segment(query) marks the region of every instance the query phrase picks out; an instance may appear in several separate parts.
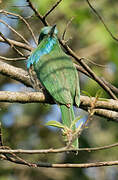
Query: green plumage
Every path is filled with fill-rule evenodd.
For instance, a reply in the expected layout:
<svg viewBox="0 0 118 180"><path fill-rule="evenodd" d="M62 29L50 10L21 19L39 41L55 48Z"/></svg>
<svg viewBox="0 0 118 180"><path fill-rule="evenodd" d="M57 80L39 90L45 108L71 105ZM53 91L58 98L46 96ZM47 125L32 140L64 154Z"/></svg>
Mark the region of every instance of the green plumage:
<svg viewBox="0 0 118 180"><path fill-rule="evenodd" d="M52 47L49 53L47 54L42 55L38 62L36 61L33 62L33 66L34 70L36 73L37 77L42 85L48 92L53 98L54 100L60 107L62 115L62 123L69 128L72 122L75 118L74 114L73 107L74 104L78 106L79 106L80 100L80 94L79 83L78 74L76 69L72 61L69 56L67 56L61 48L57 38L56 36L52 36L51 38L53 38L55 42ZM48 44L50 35L48 34L49 35L45 36L39 44L36 50L33 52L34 54L43 47L47 44ZM77 139L73 142L73 146L78 149L78 139ZM77 129L73 126L73 130Z"/></svg>

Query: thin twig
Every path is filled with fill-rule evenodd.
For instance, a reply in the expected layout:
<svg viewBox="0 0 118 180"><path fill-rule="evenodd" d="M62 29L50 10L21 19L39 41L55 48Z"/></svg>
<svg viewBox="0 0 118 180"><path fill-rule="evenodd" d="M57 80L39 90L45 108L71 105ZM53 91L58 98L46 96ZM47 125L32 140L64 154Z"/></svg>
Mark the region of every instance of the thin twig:
<svg viewBox="0 0 118 180"><path fill-rule="evenodd" d="M83 130L87 127L89 123L92 119L92 118L95 113L95 108L97 100L98 102L98 97L95 97L93 101L92 99L90 102L90 107L88 109L88 116L87 120L83 123L81 127L76 128L76 129L72 135L70 136L71 138L68 143L67 148L70 148L75 139L80 137L81 134Z"/></svg>
<svg viewBox="0 0 118 180"><path fill-rule="evenodd" d="M15 154L13 152L9 153L11 155L9 156L5 153L3 151L2 155L3 153L2 159L4 159L11 162L20 164L24 164L30 166L31 166L30 163L29 163L23 159L19 157ZM0 123L0 147L1 145L0 149L4 150L4 149L8 148L6 149L9 150L11 149L9 147L5 147L3 143L2 134L2 128Z"/></svg>
<svg viewBox="0 0 118 180"><path fill-rule="evenodd" d="M104 26L106 30L115 41L118 41L118 38L115 37L109 29L105 23L103 19L95 9L91 4L89 1L90 0L86 0L89 6L92 10L97 16Z"/></svg>
<svg viewBox="0 0 118 180"><path fill-rule="evenodd" d="M44 25L47 26L49 25L47 21L44 19L42 15L40 15L40 14L37 10L33 5L31 1L30 0L26 0L30 8L34 11L35 15L39 18Z"/></svg>
<svg viewBox="0 0 118 180"><path fill-rule="evenodd" d="M26 8L30 6L28 5L13 5L10 7L19 7L17 8L22 7L20 8L24 7L22 8L26 7Z"/></svg>
<svg viewBox="0 0 118 180"><path fill-rule="evenodd" d="M2 20L0 18L0 22L7 26L8 28L21 38L26 44L30 45L30 43L19 33L12 27Z"/></svg>
<svg viewBox="0 0 118 180"><path fill-rule="evenodd" d="M73 19L73 16L68 22L66 26L62 35L62 38L60 39L64 40L65 39L65 35L68 28Z"/></svg>
<svg viewBox="0 0 118 180"><path fill-rule="evenodd" d="M117 97L115 95L107 85L95 74L83 60L83 59L78 57L69 47L69 46L66 45L64 41L63 43L59 38L59 40L62 45L67 51L67 53L73 57L81 66L85 69L96 82L109 94L112 98L117 100Z"/></svg>
<svg viewBox="0 0 118 180"><path fill-rule="evenodd" d="M5 40L5 42L11 46L12 49L13 47L13 50L17 52L20 56L24 56L23 53L20 52L8 39L0 32L0 36Z"/></svg>
<svg viewBox="0 0 118 180"><path fill-rule="evenodd" d="M76 164L68 164L70 163L66 164L52 164L49 166L47 167L58 168L87 168L96 167L109 166L118 165L118 161L110 161L106 162L100 162L90 163ZM40 163L39 165L37 164L38 167L41 167Z"/></svg>
<svg viewBox="0 0 118 180"><path fill-rule="evenodd" d="M102 77L100 78L112 91L116 94L118 94L118 88L117 88L109 82L107 81ZM79 64L74 64L78 71L84 74L90 78L93 79L90 75L83 67L78 65Z"/></svg>
<svg viewBox="0 0 118 180"><path fill-rule="evenodd" d="M12 158L9 160L7 158L5 159L2 155L2 159L4 159L10 161L17 164L25 165L29 167L33 167L38 168L42 167L49 168L88 168L95 167L110 166L114 166L118 165L118 161L107 161L90 163L74 164L67 163L63 164L56 164L43 162L35 163L29 163L21 161L15 160Z"/></svg>
<svg viewBox="0 0 118 180"><path fill-rule="evenodd" d="M85 57L81 58L86 61L87 61L87 62L99 67L106 68L107 66L108 65L104 65L96 63L91 60L87 58L83 58Z"/></svg>
<svg viewBox="0 0 118 180"><path fill-rule="evenodd" d="M118 145L118 143L114 143L114 144L103 146L92 148L86 148L72 149L74 148L67 149L67 147L65 147L57 149L52 149L54 148L49 149L33 150L28 150L18 149L12 150L14 149L6 149L4 148L5 149L0 149L0 153L5 153L9 154L13 153L18 154L42 154L55 153L59 153L70 152L81 151L85 151L89 153L89 152L93 152L96 151L109 149L115 147L117 147Z"/></svg>
<svg viewBox="0 0 118 180"><path fill-rule="evenodd" d="M8 38L7 39L8 41L15 46L16 46L29 51L32 51L34 48L24 43L22 43L18 41L12 40ZM6 41L2 38L0 36L0 42L6 43Z"/></svg>
<svg viewBox="0 0 118 180"><path fill-rule="evenodd" d="M6 10L0 10L0 14L1 13L8 15L11 15L16 17L20 19L24 22L32 36L34 40L34 41L36 44L37 46L38 43L32 29L29 24L26 20L27 19L25 19L21 16L17 14L5 11Z"/></svg>
<svg viewBox="0 0 118 180"><path fill-rule="evenodd" d="M0 149L0 153L2 153L2 155L0 157L2 160L6 160L11 162L14 163L28 166L29 167L43 167L60 168L70 168L68 167L75 168L85 168L94 167L107 166L118 165L118 161L99 162L91 163L75 164L54 164L42 162L38 163L30 163L23 159L19 157L15 154L14 153L31 154L36 154L57 153L67 152L76 151L72 149L69 149L69 150L64 147L65 148L57 149L40 150L20 150L22 149L17 150L13 150L9 149L9 146L6 150L4 145L3 147L2 145L3 149ZM94 148L83 148L77 150L79 151L88 151L88 152L100 150L107 149L118 146L118 143L114 143L116 144L110 144L112 145L105 146ZM11 157L5 154L6 153L11 155L14 157Z"/></svg>
<svg viewBox="0 0 118 180"><path fill-rule="evenodd" d="M1 60L10 61L21 61L26 60L26 57L13 58L9 58L1 56L0 57Z"/></svg>
<svg viewBox="0 0 118 180"><path fill-rule="evenodd" d="M4 157L1 158L8 161L9 161L13 163L21 164L29 166L29 167L32 166L32 165L25 160L15 154L13 153L15 152L7 153L11 155L9 156L5 153L4 152L2 153ZM4 146L2 146L2 147L4 151ZM8 147L8 152L10 150Z"/></svg>
<svg viewBox="0 0 118 180"><path fill-rule="evenodd" d="M107 81L102 77L103 78L101 78L104 83L108 86L109 86L110 89L116 94L118 94L118 88L117 88L113 85Z"/></svg>
<svg viewBox="0 0 118 180"><path fill-rule="evenodd" d="M47 19L45 18L57 7L62 0L58 0L52 7L48 12L47 11L43 17L43 19Z"/></svg>
<svg viewBox="0 0 118 180"><path fill-rule="evenodd" d="M74 64L78 71L84 74L90 78L92 79L92 78L88 72L81 66L77 64L74 63Z"/></svg>
<svg viewBox="0 0 118 180"><path fill-rule="evenodd" d="M89 123L92 119L94 114L95 114L95 110L96 104L98 100L98 97L95 97L93 101L90 97L90 107L88 109L88 117L86 121L82 126L79 132L78 131L78 136L79 138L83 130L87 127Z"/></svg>

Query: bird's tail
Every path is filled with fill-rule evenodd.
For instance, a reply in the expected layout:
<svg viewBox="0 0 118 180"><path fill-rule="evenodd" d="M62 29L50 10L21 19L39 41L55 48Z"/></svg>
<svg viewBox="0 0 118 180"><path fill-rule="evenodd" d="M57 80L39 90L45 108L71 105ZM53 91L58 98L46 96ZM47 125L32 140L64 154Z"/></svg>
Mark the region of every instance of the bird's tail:
<svg viewBox="0 0 118 180"><path fill-rule="evenodd" d="M61 105L60 108L61 109L62 121L63 125L69 128L70 128L71 125L73 120L75 119L74 110L73 111L73 107L74 106L68 107L65 105ZM76 138L73 142L72 145L75 146L73 147L77 149L78 147L78 138ZM76 126L74 124L71 129L73 132L76 130Z"/></svg>

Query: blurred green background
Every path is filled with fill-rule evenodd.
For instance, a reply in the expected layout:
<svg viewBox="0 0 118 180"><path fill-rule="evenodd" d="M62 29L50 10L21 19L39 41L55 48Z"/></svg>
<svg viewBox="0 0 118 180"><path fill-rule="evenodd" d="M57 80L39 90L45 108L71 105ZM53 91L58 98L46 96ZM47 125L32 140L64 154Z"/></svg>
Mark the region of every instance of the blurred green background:
<svg viewBox="0 0 118 180"><path fill-rule="evenodd" d="M71 48L81 57L84 57L89 59L96 63L103 65L103 67L96 66L87 61L86 62L97 75L104 78L113 84L118 87L117 75L118 71L118 50L118 43L113 40L105 29L98 18L93 14L86 1L80 0L72 0L66 1L63 0L59 6L49 15L47 19L51 25L56 23L59 31L59 36L61 37L68 21L73 17L74 18L67 31L66 35L66 39L70 39L68 43ZM9 146L14 149L20 148L23 149L34 149L57 148L64 146L64 142L62 140L60 129L47 127L46 128L45 123L50 120L61 120L60 112L59 108L55 105L52 106L44 104L16 104L0 103L0 120L2 123L2 127L4 142L4 144ZM0 161L0 180L38 180L36 179L50 180L116 180L118 176L118 167L107 167L83 169L50 169L44 168L36 169L30 168L4 161ZM88 129L84 130L80 138L80 147L91 147L102 146L117 142L118 136L117 125L116 123L100 117L95 116ZM56 163L83 163L99 161L117 160L117 148L112 148L112 149L89 153L85 152L80 152L77 156L72 153L66 154L31 155L24 155L21 156L31 162L39 162L37 161ZM118 35L118 2L115 0L104 0L94 1L90 1L100 14L113 34L116 36ZM33 15L33 11L28 7L16 7L19 6L23 6L27 5L26 0L3 0L0 4L0 8L11 12L21 14L24 18ZM22 84L0 74L0 90L19 91L32 91L32 89L26 87ZM27 39L31 43L33 47L36 47L30 34L27 30L26 27L22 21L18 19L12 19L0 14L0 18L13 27ZM97 83L80 73L81 92L83 90L88 92L94 97L100 87ZM50 9L55 2L55 0L32 0L33 3L42 15ZM37 38L40 32L40 28L44 26L37 17L34 16L27 19L33 30ZM7 57L18 57L18 55L7 45L3 43L0 43L0 55ZM22 41L17 36L12 33L6 26L0 23L0 31L8 38ZM87 119L87 113L81 109L75 109L76 115L82 115L83 118ZM15 66L20 67L26 70L25 62L12 62L11 64ZM110 98L104 91L103 91L102 97ZM29 52L23 50L22 52L29 55Z"/></svg>

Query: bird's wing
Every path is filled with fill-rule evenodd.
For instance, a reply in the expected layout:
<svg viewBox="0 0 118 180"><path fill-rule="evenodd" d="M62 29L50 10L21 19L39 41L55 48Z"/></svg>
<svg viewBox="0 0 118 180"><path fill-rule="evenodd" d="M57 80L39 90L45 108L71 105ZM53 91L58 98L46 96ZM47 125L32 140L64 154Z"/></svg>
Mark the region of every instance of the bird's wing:
<svg viewBox="0 0 118 180"><path fill-rule="evenodd" d="M39 79L43 85L48 91L53 98L54 98L57 103L66 104L73 104L76 88L76 75L75 68L71 60L63 51L58 49L55 49L50 52L50 53L43 56L41 58L38 62L39 63L35 63L34 66L36 72Z"/></svg>

